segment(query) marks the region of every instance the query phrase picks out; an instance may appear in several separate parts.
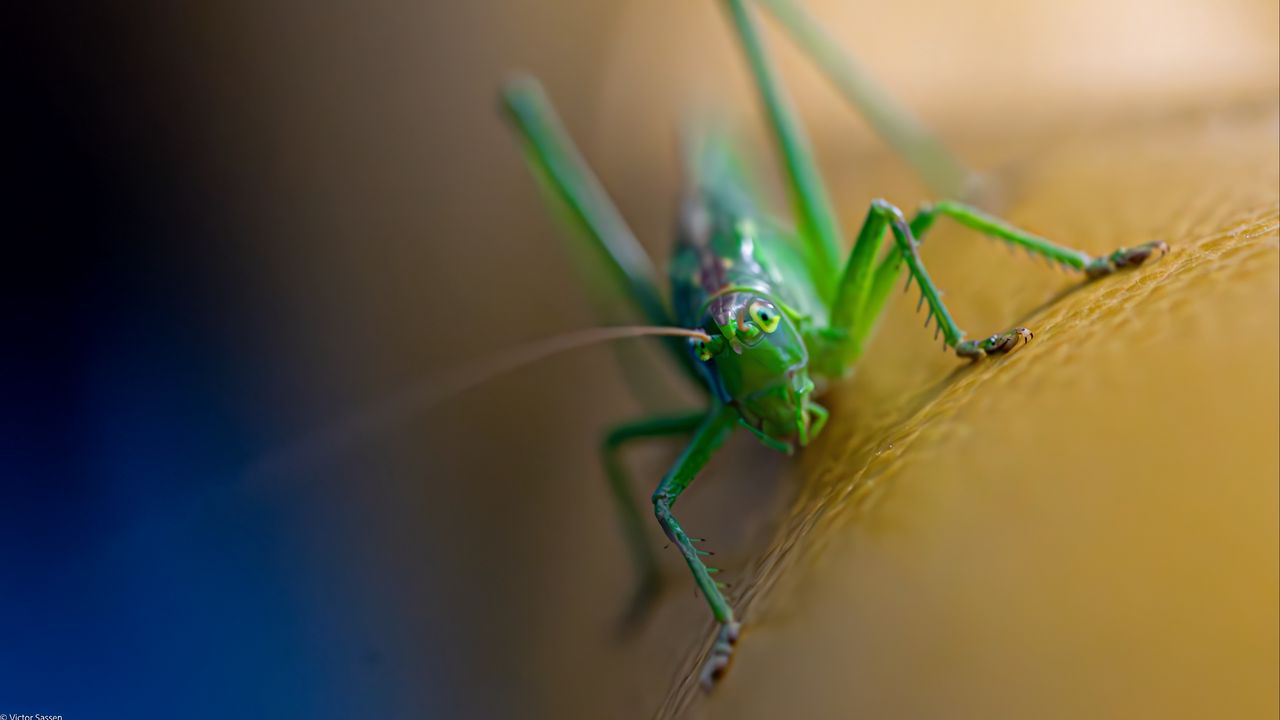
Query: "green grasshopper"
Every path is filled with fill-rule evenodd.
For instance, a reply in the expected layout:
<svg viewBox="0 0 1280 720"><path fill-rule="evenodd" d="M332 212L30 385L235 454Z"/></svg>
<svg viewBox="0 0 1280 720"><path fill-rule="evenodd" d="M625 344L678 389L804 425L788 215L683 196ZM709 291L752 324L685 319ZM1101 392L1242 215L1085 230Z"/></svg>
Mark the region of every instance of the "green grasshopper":
<svg viewBox="0 0 1280 720"><path fill-rule="evenodd" d="M960 357L974 359L1005 353L1033 338L1022 326L973 341L957 325L919 255L919 242L940 215L1093 278L1139 264L1168 247L1157 241L1095 257L1011 226L968 205L950 200L924 206L908 221L900 210L884 200L873 201L849 255L841 262L843 238L805 136L762 43L756 21L745 0L723 0L743 49L784 164L796 225L791 231L760 212L727 142L713 138L690 144L687 175L669 273L670 301L663 300L651 262L565 132L539 85L530 78L515 79L505 89L503 103L521 136L530 164L607 262L639 310L653 324L687 329L689 340L666 339L676 361L706 390L706 408L686 415L644 418L608 432L603 448L606 469L640 573L642 590L656 588L658 567L617 455L621 446L637 437L690 436L688 444L652 494L653 511L664 533L681 552L720 629L700 678L708 688L728 666L740 625L699 549L672 512L677 500L734 428L745 428L768 447L789 454L811 442L824 428L829 413L813 397L826 385L847 376L862 354L905 264L907 288L917 283L935 330ZM786 0L759 0L846 95L934 187L959 192L968 175L920 127L895 110L841 50L803 11Z"/></svg>

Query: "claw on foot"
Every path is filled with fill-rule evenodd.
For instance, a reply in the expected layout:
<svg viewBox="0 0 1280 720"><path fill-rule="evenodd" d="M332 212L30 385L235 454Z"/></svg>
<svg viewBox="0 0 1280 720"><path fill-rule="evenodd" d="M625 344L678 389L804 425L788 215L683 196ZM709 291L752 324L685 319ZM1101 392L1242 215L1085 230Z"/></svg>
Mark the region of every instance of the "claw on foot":
<svg viewBox="0 0 1280 720"><path fill-rule="evenodd" d="M1030 330L1024 327L1017 327L1007 332L993 335L982 340L961 342L955 348L957 355L964 358L977 359L982 357L1007 353L1022 345L1030 342L1034 335Z"/></svg>
<svg viewBox="0 0 1280 720"><path fill-rule="evenodd" d="M1163 241L1153 241L1131 248L1121 248L1106 256L1095 259L1086 266L1086 273L1091 279L1108 275L1121 269L1140 266L1154 254L1158 252L1161 257L1169 251L1168 245Z"/></svg>
<svg viewBox="0 0 1280 720"><path fill-rule="evenodd" d="M736 622L731 621L722 624L700 675L700 682L704 691L710 691L726 672L732 658L733 649L739 636L740 624Z"/></svg>

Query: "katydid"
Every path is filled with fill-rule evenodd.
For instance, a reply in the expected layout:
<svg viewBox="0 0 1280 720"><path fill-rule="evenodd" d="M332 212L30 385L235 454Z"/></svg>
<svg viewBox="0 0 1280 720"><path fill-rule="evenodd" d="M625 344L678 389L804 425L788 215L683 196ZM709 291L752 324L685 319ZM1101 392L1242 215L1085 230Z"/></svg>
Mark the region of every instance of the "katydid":
<svg viewBox="0 0 1280 720"><path fill-rule="evenodd" d="M662 530L682 555L720 628L701 677L708 688L726 670L740 626L696 543L673 513L677 500L732 431L742 427L770 448L789 454L811 442L823 429L829 414L814 398L823 387L847 375L863 353L891 291L905 270L907 286L918 284L929 322L959 357L973 359L1007 352L1033 338L1029 329L1017 327L978 339L969 339L948 310L919 253L919 243L940 215L1093 278L1138 264L1168 247L1157 241L1095 257L1015 228L964 203L947 200L920 208L910 220L886 200L874 200L848 254L832 207L804 133L772 66L748 0L722 0L746 57L786 171L796 228L787 229L760 212L726 140L706 137L687 144L688 170L669 273L670 295L663 299L653 266L561 125L539 83L524 76L509 83L502 97L533 168L612 271L649 324L688 330L688 339L666 340L675 361L705 389L705 408L685 415L642 419L608 432L603 447L606 469L645 590L655 587L658 567L618 458L619 447L636 438L689 437L683 451L652 494L653 511ZM960 194L972 176L917 124L892 108L845 54L791 0L759 0L852 102L936 190Z"/></svg>

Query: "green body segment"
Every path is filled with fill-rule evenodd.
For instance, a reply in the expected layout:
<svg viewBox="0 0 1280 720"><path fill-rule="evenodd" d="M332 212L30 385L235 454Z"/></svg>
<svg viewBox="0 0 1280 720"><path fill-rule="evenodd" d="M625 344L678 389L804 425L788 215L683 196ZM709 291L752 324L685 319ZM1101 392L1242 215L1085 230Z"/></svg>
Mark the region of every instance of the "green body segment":
<svg viewBox="0 0 1280 720"><path fill-rule="evenodd" d="M811 278L811 269L793 237L786 230L756 211L754 206L744 203L714 186L705 186L688 195L682 204L675 245L668 270L674 314L677 323L684 327L702 327L713 300L725 298L727 288L757 291L776 299L796 314L819 324L826 324L828 310ZM715 303L717 320L722 321L731 303Z"/></svg>
<svg viewBox="0 0 1280 720"><path fill-rule="evenodd" d="M903 268L921 292L918 308L929 308L925 324L935 321L945 344L967 359L1004 353L1032 336L1024 327L969 341L946 307L919 254L919 241L939 215L1093 278L1139 264L1166 246L1156 241L1095 258L1011 226L972 207L950 200L922 208L910 222L889 202L875 200L841 268L838 226L806 139L772 70L746 0L724 0L752 71L784 161L798 228L793 233L760 212L725 138L704 138L692 152L669 271L670 303L663 302L648 259L565 132L537 82L525 77L508 86L503 100L522 137L531 166L640 309L654 323L670 318L683 327L702 329L711 340L669 345L683 366L707 385L707 406L702 412L631 422L610 433L603 446L608 473L644 583L642 597L649 598L657 576L655 560L642 535L638 512L628 494L618 454L625 442L638 438L693 435L652 496L655 518L685 560L721 628L703 672L708 683L726 666L738 629L733 612L697 548L674 515L676 501L736 425L748 429L766 446L788 453L812 440L824 426L828 412L811 400L817 385L846 375L863 352ZM812 21L788 0L765 1L856 105L875 93L858 94L858 69L846 66L827 38L814 35ZM958 182L964 172L925 132L914 130L892 136L919 169L931 168L938 184ZM882 108L876 123L883 124L893 113Z"/></svg>
<svg viewBox="0 0 1280 720"><path fill-rule="evenodd" d="M701 187L684 201L670 272L675 315L681 326L703 328L713 339L712 345L696 344L692 349L710 393L719 401L736 409L744 425L778 449L788 449L795 439L803 446L810 438L809 397L815 387L808 373L810 350L804 333L808 328L826 324L826 312L799 251L779 228L761 222L758 215L722 186Z"/></svg>

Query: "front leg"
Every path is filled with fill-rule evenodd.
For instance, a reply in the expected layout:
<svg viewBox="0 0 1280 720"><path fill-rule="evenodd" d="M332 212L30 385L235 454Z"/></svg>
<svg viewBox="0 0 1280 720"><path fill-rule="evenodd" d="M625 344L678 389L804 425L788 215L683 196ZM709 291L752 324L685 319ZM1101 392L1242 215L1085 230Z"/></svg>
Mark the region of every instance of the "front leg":
<svg viewBox="0 0 1280 720"><path fill-rule="evenodd" d="M1167 252L1168 246L1160 241L1117 250L1105 256L1094 257L1084 252L1060 245L1009 225L970 206L949 201L923 207L908 224L898 209L885 201L875 200L872 206L845 269L833 308L831 326L822 332L828 350L823 361L837 366L836 370L848 367L858 358L904 264L908 270L907 287L915 280L922 292L918 307L928 304L929 311L925 324L936 318L938 325L935 335L943 333L945 345L954 348L959 356L972 359L1005 353L1031 340L1034 336L1028 329L1019 327L978 340L965 340L964 335L941 300L941 293L931 280L919 255L919 240L930 228L938 216L945 215L968 227L1094 278L1125 268L1138 266L1152 256ZM877 266L873 266L887 227L895 244Z"/></svg>
<svg viewBox="0 0 1280 720"><path fill-rule="evenodd" d="M672 512L675 502L714 453L723 443L736 422L737 412L730 406L717 406L712 409L676 462L655 491L652 497L656 517L664 532L681 552L720 627L718 638L703 672L702 683L708 687L722 674L728 663L739 630L732 609L721 593L718 584L710 575L717 570L705 566L700 557L707 553L697 549Z"/></svg>
<svg viewBox="0 0 1280 720"><path fill-rule="evenodd" d="M852 366L862 351L872 325L871 318L879 313L884 303L883 280L875 263L887 228L894 244L882 265L901 262L907 266L909 285L913 279L922 290L918 307L928 306L925 327L936 319L935 337L942 334L945 346L953 348L964 358L1009 351L1033 336L1023 327L976 342L964 340L965 333L957 324L941 298L942 293L932 281L919 254L913 226L919 224L922 232L928 225L919 219L909 226L900 210L886 201L877 199L873 202L845 268L832 310L830 327L825 332L826 341L820 360L830 369L840 371Z"/></svg>
<svg viewBox="0 0 1280 720"><path fill-rule="evenodd" d="M639 507L632 497L628 476L619 456L624 443L643 438L659 438L685 435L694 431L703 421L703 412L697 412L673 416L653 417L620 425L607 434L602 445L602 456L606 472L637 572L637 585L626 614L624 626L635 625L649 608L651 603L657 596L660 578L656 557L648 540Z"/></svg>

